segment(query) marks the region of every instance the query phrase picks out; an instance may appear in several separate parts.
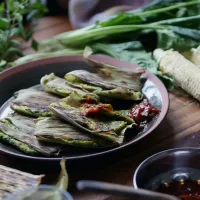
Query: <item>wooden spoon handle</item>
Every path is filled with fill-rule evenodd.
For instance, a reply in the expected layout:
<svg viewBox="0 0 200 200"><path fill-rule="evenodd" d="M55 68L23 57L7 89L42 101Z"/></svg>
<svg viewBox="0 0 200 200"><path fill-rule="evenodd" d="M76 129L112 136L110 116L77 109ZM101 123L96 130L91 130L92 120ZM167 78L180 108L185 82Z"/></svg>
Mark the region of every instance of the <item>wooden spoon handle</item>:
<svg viewBox="0 0 200 200"><path fill-rule="evenodd" d="M90 181L82 180L84 181L79 181L77 184L77 188L82 191L88 191L102 193L114 195L118 196L131 197L134 199L147 200L179 200L179 198L173 196L160 193L154 192L148 190L140 189L135 189L131 187L115 184L106 183L102 182Z"/></svg>

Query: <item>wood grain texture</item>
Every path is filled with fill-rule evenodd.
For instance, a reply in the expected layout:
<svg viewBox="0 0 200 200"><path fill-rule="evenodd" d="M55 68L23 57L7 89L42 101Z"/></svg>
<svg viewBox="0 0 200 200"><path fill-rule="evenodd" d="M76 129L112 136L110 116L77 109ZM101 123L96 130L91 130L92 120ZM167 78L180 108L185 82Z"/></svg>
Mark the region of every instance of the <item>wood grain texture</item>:
<svg viewBox="0 0 200 200"><path fill-rule="evenodd" d="M46 17L38 21L35 30L33 37L35 40L39 42L43 40L48 39L58 34L71 30L72 28L67 17L65 16L52 16L50 17ZM21 49L25 55L27 55L35 52L31 47L31 41L27 42L23 42L21 45Z"/></svg>
<svg viewBox="0 0 200 200"><path fill-rule="evenodd" d="M101 194L86 193L78 192L75 187L76 181L82 179L102 181L132 186L132 179L134 171L139 164L150 155L166 149L178 147L200 147L200 107L198 103L186 95L177 92L174 94L170 94L170 107L167 115L165 119L157 129L151 134L127 150L123 152L119 159L113 159L113 164L111 156L104 160L104 167L98 167L90 169L83 169L76 166L76 170L70 170L69 174L71 187L70 191L75 200L117 200L122 198ZM71 30L71 27L66 17L48 17L41 20L40 21L38 26L34 35L35 39L39 41L50 38L61 32ZM1 155L0 158L1 163L8 165L13 164L11 159L8 160L6 156ZM22 45L23 53L28 54L33 52L29 44ZM58 174L49 174L48 176L53 177ZM24 169L28 171L30 169ZM21 164L16 165L14 166L18 166Z"/></svg>

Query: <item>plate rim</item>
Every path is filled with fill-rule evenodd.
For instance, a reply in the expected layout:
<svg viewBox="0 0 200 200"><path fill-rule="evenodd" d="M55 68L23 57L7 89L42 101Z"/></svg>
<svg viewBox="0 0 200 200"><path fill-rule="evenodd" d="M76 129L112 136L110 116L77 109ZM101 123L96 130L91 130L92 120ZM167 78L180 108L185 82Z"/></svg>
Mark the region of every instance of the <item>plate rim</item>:
<svg viewBox="0 0 200 200"><path fill-rule="evenodd" d="M69 160L76 160L92 158L99 156L101 156L118 151L134 144L146 136L152 133L162 122L166 116L166 115L168 111L170 102L169 97L167 90L164 85L155 75L148 71L146 71L145 76L154 83L159 90L160 93L162 98L162 107L161 112L159 116L153 125L145 132L140 136L135 139L120 146L101 152L97 152L90 154L78 156L66 157L68 161ZM77 61L84 62L84 59L82 55L70 55L68 56L63 56L47 58L42 59L28 62L28 63L18 65L14 67L10 68L7 69L0 73L0 81L9 77L18 72L30 69L38 68L38 64L41 68L43 65L60 63ZM120 68L120 66L126 66L123 68L135 68L140 66L137 66L137 65L111 57L103 55L92 55L91 58L99 61L111 64ZM22 154L19 154L0 147L0 153L17 157L24 159L28 159L42 161L59 161L61 160L63 156L61 157L39 157Z"/></svg>

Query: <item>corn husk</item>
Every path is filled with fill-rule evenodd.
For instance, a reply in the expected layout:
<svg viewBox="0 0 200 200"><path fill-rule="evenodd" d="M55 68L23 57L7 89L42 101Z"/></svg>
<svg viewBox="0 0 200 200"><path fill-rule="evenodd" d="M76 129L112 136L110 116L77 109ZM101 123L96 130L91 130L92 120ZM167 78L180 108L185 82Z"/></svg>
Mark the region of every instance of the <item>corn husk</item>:
<svg viewBox="0 0 200 200"><path fill-rule="evenodd" d="M171 50L165 51L161 49L156 49L154 52L154 57L159 59L160 70L167 75L168 75L174 78L175 82L176 85L192 96L199 101L200 101L200 68L196 65L184 57L183 55L176 51Z"/></svg>
<svg viewBox="0 0 200 200"><path fill-rule="evenodd" d="M191 49L190 51L186 52L184 52L182 53L184 57L185 57L200 68L200 45L199 47L195 49Z"/></svg>

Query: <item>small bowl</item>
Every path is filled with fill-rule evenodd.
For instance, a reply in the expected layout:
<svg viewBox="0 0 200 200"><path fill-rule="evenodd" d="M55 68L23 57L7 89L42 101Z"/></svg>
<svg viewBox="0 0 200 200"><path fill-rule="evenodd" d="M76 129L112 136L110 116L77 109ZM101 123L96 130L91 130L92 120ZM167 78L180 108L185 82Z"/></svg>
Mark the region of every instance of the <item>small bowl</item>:
<svg viewBox="0 0 200 200"><path fill-rule="evenodd" d="M184 178L190 178L198 180L200 180L200 149L198 148L177 148L175 149L171 149L157 153L150 157L145 160L139 165L134 174L133 181L133 185L135 189L139 188L148 189L154 187L156 183L157 184L162 181L170 181L168 180L162 180L162 174L167 173L168 173L168 177L165 179Z"/></svg>

